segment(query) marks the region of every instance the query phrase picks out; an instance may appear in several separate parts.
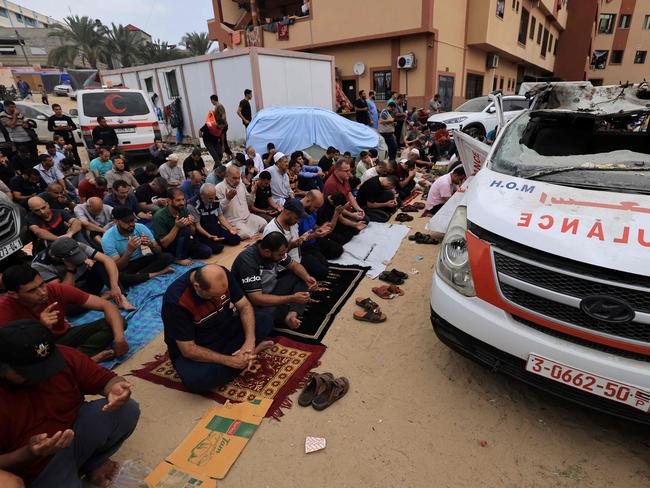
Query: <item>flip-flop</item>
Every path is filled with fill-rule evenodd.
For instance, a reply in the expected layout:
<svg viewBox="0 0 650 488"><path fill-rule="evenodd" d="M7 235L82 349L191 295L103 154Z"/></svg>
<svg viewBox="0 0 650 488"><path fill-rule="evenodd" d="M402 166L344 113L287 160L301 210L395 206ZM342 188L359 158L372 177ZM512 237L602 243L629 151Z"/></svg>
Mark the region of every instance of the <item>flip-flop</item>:
<svg viewBox="0 0 650 488"><path fill-rule="evenodd" d="M421 210L425 208L425 203L423 202L415 202L411 205L415 208L419 210Z"/></svg>
<svg viewBox="0 0 650 488"><path fill-rule="evenodd" d="M418 211L419 210L412 205L403 205L400 210L403 212L409 212L409 213Z"/></svg>
<svg viewBox="0 0 650 488"><path fill-rule="evenodd" d="M423 235L420 239L416 239L415 243L422 244L430 244L435 245L439 244L439 241L432 236L430 235Z"/></svg>
<svg viewBox="0 0 650 488"><path fill-rule="evenodd" d="M328 381L334 381L334 376L330 373L316 373L312 375L307 384L299 396L298 401L299 405L305 407L311 405L312 401L316 395L318 391L323 389Z"/></svg>
<svg viewBox="0 0 650 488"><path fill-rule="evenodd" d="M408 237L409 240L414 241L415 241L420 238L423 237L424 233L423 235L421 232L416 232L416 233Z"/></svg>
<svg viewBox="0 0 650 488"><path fill-rule="evenodd" d="M405 280L409 278L409 276L407 273L403 272L400 271L395 268L394 268L389 272L392 274L396 276L401 279Z"/></svg>
<svg viewBox="0 0 650 488"><path fill-rule="evenodd" d="M366 298L357 298L355 299L355 303L359 306L365 309L369 309L372 310L378 308L378 304L368 297Z"/></svg>
<svg viewBox="0 0 650 488"><path fill-rule="evenodd" d="M399 222L406 222L414 220L412 219L414 218L406 213L400 213L396 216L395 220Z"/></svg>
<svg viewBox="0 0 650 488"><path fill-rule="evenodd" d="M387 288L390 293L394 295L404 296L405 292L402 289L395 285L389 285Z"/></svg>
<svg viewBox="0 0 650 488"><path fill-rule="evenodd" d="M313 398L312 405L315 410L321 411L327 408L339 399L343 397L349 390L349 381L346 377L341 377L327 382L326 388Z"/></svg>
<svg viewBox="0 0 650 488"><path fill-rule="evenodd" d="M384 271L377 277L381 280L395 285L400 285L404 283L404 280L389 272L385 271Z"/></svg>
<svg viewBox="0 0 650 488"><path fill-rule="evenodd" d="M383 285L385 286L376 287L372 288L372 291L378 296L383 299L390 299L394 298L395 295L389 291L389 287L392 286L396 286L394 285Z"/></svg>
<svg viewBox="0 0 650 488"><path fill-rule="evenodd" d="M354 319L360 321L365 321L373 323L380 323L385 321L387 317L383 314L379 308L372 310L354 311L353 316Z"/></svg>

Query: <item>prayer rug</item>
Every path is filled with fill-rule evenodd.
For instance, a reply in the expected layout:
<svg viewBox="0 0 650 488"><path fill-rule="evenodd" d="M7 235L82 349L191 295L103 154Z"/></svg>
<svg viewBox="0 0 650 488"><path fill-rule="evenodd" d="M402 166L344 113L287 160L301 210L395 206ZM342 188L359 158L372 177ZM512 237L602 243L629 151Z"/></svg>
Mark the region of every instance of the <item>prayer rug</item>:
<svg viewBox="0 0 650 488"><path fill-rule="evenodd" d="M289 408L293 405L288 396L304 387L310 375L310 371L319 365L319 360L326 348L322 345L309 345L296 342L284 337L271 338L276 343L273 347L261 352L250 371L245 371L232 381L203 395L224 404L227 400L235 402L250 401L261 398L273 399L273 403L265 416L278 419L283 415L282 408ZM141 369L130 372L135 376L151 382L182 391L187 391L176 372L167 353L156 357L154 361L147 363Z"/></svg>
<svg viewBox="0 0 650 488"><path fill-rule="evenodd" d="M319 282L319 290L311 293L312 298L317 301L308 304L301 318L302 324L296 331L285 327L276 327L275 331L280 334L305 343L320 343L334 321L336 316L362 280L369 268L355 265L350 266L330 264L327 278Z"/></svg>
<svg viewBox="0 0 650 488"><path fill-rule="evenodd" d="M409 196L405 199L403 200L402 205L407 205L421 198L423 191L413 190Z"/></svg>

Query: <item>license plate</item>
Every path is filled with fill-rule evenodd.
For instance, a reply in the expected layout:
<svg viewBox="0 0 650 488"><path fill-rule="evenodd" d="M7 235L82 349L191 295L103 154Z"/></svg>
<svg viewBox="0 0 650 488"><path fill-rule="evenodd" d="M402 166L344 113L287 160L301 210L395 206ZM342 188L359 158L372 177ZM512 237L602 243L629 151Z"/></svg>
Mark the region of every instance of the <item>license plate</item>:
<svg viewBox="0 0 650 488"><path fill-rule="evenodd" d="M19 250L23 247L21 242L19 238L1 247L0 248L0 260L10 255Z"/></svg>
<svg viewBox="0 0 650 488"><path fill-rule="evenodd" d="M628 405L647 413L650 409L650 392L624 383L606 378L571 367L534 354L530 354L527 361L526 370L530 372L586 392L621 403Z"/></svg>
<svg viewBox="0 0 650 488"><path fill-rule="evenodd" d="M115 132L120 134L129 133L135 133L136 131L135 127L129 127L125 128L115 128Z"/></svg>

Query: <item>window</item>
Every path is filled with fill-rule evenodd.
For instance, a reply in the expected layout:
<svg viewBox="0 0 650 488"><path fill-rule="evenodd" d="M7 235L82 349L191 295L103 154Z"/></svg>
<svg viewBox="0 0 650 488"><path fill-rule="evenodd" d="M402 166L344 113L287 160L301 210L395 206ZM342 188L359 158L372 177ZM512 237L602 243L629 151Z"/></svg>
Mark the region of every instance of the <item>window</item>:
<svg viewBox="0 0 650 488"><path fill-rule="evenodd" d="M646 59L647 51L636 51L635 57L634 60L634 64L644 64Z"/></svg>
<svg viewBox="0 0 650 488"><path fill-rule="evenodd" d="M80 100L82 104L84 114L89 117L95 117L102 116L109 117L116 116L125 117L143 115L149 114L149 109L143 95L139 92L121 92L117 90L110 91L90 93L83 94Z"/></svg>
<svg viewBox="0 0 650 488"><path fill-rule="evenodd" d="M529 12L526 8L522 8L522 14L521 12L518 40L519 43L525 45L527 36L529 18L530 16Z"/></svg>
<svg viewBox="0 0 650 488"><path fill-rule="evenodd" d="M537 40L537 44L539 44L541 43L543 28L543 26L541 22L538 25L538 31Z"/></svg>
<svg viewBox="0 0 650 488"><path fill-rule="evenodd" d="M472 74L468 73L466 81L466 89L465 98L469 100L475 98L482 96L483 91L484 77L481 75ZM479 111L483 110L487 104L484 105ZM460 108L456 109L460 111Z"/></svg>
<svg viewBox="0 0 650 488"><path fill-rule="evenodd" d="M505 0L497 0L496 5L496 16L502 19L504 18L505 4Z"/></svg>
<svg viewBox="0 0 650 488"><path fill-rule="evenodd" d="M533 16L531 19L530 30L529 34L529 38L530 40L534 40L535 31L536 23L536 18Z"/></svg>
<svg viewBox="0 0 650 488"><path fill-rule="evenodd" d="M518 14L520 7L520 2L517 0L516 5L516 11Z"/></svg>
<svg viewBox="0 0 650 488"><path fill-rule="evenodd" d="M642 28L645 29L650 29L650 15L645 15L643 24Z"/></svg>
<svg viewBox="0 0 650 488"><path fill-rule="evenodd" d="M620 64L622 63L623 55L624 51L622 50L613 50L611 54L610 63L611 64Z"/></svg>
<svg viewBox="0 0 650 488"><path fill-rule="evenodd" d="M165 73L165 79L166 77L168 95L170 98L174 98L179 97L179 92L177 80L176 75L176 70L172 70Z"/></svg>
<svg viewBox="0 0 650 488"><path fill-rule="evenodd" d="M4 56L5 55L16 55L16 50L14 46L0 46L0 55Z"/></svg>
<svg viewBox="0 0 650 488"><path fill-rule="evenodd" d="M4 8L5 7L0 7L0 16L4 17L9 18L9 13L8 9Z"/></svg>
<svg viewBox="0 0 650 488"><path fill-rule="evenodd" d="M45 48L37 47L30 47L30 51L32 55L47 55L47 50L46 52Z"/></svg>
<svg viewBox="0 0 650 488"><path fill-rule="evenodd" d="M598 31L599 34L611 34L614 28L616 16L616 14L600 14L599 18Z"/></svg>
<svg viewBox="0 0 650 488"><path fill-rule="evenodd" d="M552 49L554 38L552 34L550 34L550 38L548 47L548 51L549 53L552 52Z"/></svg>
<svg viewBox="0 0 650 488"><path fill-rule="evenodd" d="M505 89L504 88L504 78L502 77L500 77L499 88L501 90Z"/></svg>
<svg viewBox="0 0 650 488"><path fill-rule="evenodd" d="M154 92L153 85L153 77L148 77L144 79L146 91L149 93L153 93Z"/></svg>
<svg viewBox="0 0 650 488"><path fill-rule="evenodd" d="M516 0L512 0L512 9L515 10L516 6Z"/></svg>
<svg viewBox="0 0 650 488"><path fill-rule="evenodd" d="M503 112L511 111L524 110L528 108L528 104L525 100L521 100L505 99L503 102Z"/></svg>
<svg viewBox="0 0 650 488"><path fill-rule="evenodd" d="M558 44L559 38L556 38L553 50L553 55L557 55Z"/></svg>
<svg viewBox="0 0 650 488"><path fill-rule="evenodd" d="M548 46L549 37L549 33L548 29L544 29L543 34L543 38L540 55L545 59Z"/></svg>
<svg viewBox="0 0 650 488"><path fill-rule="evenodd" d="M390 70L384 71L375 71L373 74L373 89L375 92L376 99L379 101L385 101L389 99L391 90L391 80L392 74Z"/></svg>
<svg viewBox="0 0 650 488"><path fill-rule="evenodd" d="M38 23L35 19L28 17L18 13L16 13L17 22L22 23L26 26L31 27L37 27Z"/></svg>
<svg viewBox="0 0 650 488"><path fill-rule="evenodd" d="M619 19L619 23L618 27L621 28L629 28L631 21L631 15L627 14L622 14Z"/></svg>
<svg viewBox="0 0 650 488"><path fill-rule="evenodd" d="M592 55L591 65L593 69L604 69L607 63L609 51L605 50L595 50Z"/></svg>
<svg viewBox="0 0 650 488"><path fill-rule="evenodd" d="M495 91L497 90L498 82L498 77L496 76L494 76L492 82L492 84L491 91Z"/></svg>

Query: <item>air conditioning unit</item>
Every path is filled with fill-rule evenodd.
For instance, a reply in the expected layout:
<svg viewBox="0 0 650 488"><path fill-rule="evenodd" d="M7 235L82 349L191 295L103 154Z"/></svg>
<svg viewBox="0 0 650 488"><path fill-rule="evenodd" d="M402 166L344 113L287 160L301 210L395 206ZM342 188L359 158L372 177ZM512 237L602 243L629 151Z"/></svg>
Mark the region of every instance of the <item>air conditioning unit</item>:
<svg viewBox="0 0 650 488"><path fill-rule="evenodd" d="M489 69L494 69L498 68L499 61L499 57L498 54L492 53L491 53L487 55L486 62L486 68Z"/></svg>
<svg viewBox="0 0 650 488"><path fill-rule="evenodd" d="M407 53L409 54L400 55L397 59L397 69L411 69L416 67L416 59L414 53Z"/></svg>

